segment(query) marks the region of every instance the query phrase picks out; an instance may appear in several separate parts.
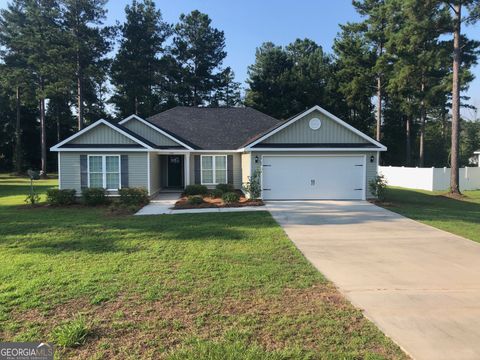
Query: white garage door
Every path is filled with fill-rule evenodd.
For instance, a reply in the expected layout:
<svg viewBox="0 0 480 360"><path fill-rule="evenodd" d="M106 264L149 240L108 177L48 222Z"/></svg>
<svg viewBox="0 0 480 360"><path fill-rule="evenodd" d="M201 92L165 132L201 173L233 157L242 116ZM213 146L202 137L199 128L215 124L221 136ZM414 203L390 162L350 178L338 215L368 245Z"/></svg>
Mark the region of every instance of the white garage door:
<svg viewBox="0 0 480 360"><path fill-rule="evenodd" d="M363 156L263 156L262 186L264 199L339 199L363 199L364 195L365 161Z"/></svg>

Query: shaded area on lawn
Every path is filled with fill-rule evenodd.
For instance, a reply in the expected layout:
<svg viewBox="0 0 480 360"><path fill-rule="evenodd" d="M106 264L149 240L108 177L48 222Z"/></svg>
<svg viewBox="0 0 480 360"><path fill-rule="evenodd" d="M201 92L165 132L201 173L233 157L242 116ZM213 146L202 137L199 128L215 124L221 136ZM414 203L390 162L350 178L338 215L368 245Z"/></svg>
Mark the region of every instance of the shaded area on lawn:
<svg viewBox="0 0 480 360"><path fill-rule="evenodd" d="M389 188L387 194L387 203L384 207L410 218L450 232L470 239L475 241L480 242L480 190L464 192L465 198L462 200L454 199L447 197L441 192L434 192L397 188Z"/></svg>
<svg viewBox="0 0 480 360"><path fill-rule="evenodd" d="M228 353L234 359L246 352L254 358L290 359L301 358L405 358L404 354L340 295L333 285L324 279L302 256L267 212L169 215L141 217L108 215L104 209L80 207L62 208L29 208L22 205L26 188L23 180L16 185L16 178L0 183L0 329L0 338L9 341L51 340L52 332L58 325L82 313L92 330L85 344L75 349L60 350L63 358L101 358L122 357L126 352L133 358L196 358L207 356L216 360ZM38 188L43 190L55 185L55 180L38 181Z"/></svg>

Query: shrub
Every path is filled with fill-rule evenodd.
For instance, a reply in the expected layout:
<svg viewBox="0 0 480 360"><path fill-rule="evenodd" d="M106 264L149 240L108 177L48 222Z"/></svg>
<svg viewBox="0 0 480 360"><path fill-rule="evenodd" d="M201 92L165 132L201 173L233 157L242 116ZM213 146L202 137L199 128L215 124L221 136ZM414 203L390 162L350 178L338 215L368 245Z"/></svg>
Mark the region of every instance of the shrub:
<svg viewBox="0 0 480 360"><path fill-rule="evenodd" d="M209 192L209 196L213 198L221 198L224 192L222 190L218 189L214 189Z"/></svg>
<svg viewBox="0 0 480 360"><path fill-rule="evenodd" d="M261 194L261 174L260 170L256 169L251 176L248 177L248 182L243 185L242 189L248 194L251 199L256 199L260 198Z"/></svg>
<svg viewBox="0 0 480 360"><path fill-rule="evenodd" d="M71 205L75 203L75 198L76 190L72 189L65 189L61 190L59 189L50 189L48 190L47 191L47 201L50 205L59 206Z"/></svg>
<svg viewBox="0 0 480 360"><path fill-rule="evenodd" d="M40 200L40 196L37 193L33 192L33 193L28 194L25 199L25 203L32 205L34 205L38 204Z"/></svg>
<svg viewBox="0 0 480 360"><path fill-rule="evenodd" d="M150 200L149 199L147 190L143 188L123 188L119 190L120 199L119 197L121 205L127 205L142 206L148 204Z"/></svg>
<svg viewBox="0 0 480 360"><path fill-rule="evenodd" d="M81 345L85 343L86 339L90 332L90 330L83 316L77 316L77 317L57 327L53 331L53 338L56 344L63 347L76 347Z"/></svg>
<svg viewBox="0 0 480 360"><path fill-rule="evenodd" d="M101 188L88 188L82 190L82 196L84 201L86 205L90 206L94 206L106 204L108 201L105 189Z"/></svg>
<svg viewBox="0 0 480 360"><path fill-rule="evenodd" d="M203 197L200 195L190 195L192 196L188 196L188 203L192 205L198 205L203 203Z"/></svg>
<svg viewBox="0 0 480 360"><path fill-rule="evenodd" d="M222 195L222 200L227 204L235 203L239 201L240 197L237 193L233 192L227 192Z"/></svg>
<svg viewBox="0 0 480 360"><path fill-rule="evenodd" d="M207 195L208 193L208 189L206 186L197 184L193 184L195 185L189 185L185 187L184 193L186 196L199 195Z"/></svg>
<svg viewBox="0 0 480 360"><path fill-rule="evenodd" d="M377 175L374 179L369 182L369 189L372 195L374 195L380 201L385 201L386 197L387 186L387 182L384 176L382 175Z"/></svg>
<svg viewBox="0 0 480 360"><path fill-rule="evenodd" d="M232 192L234 191L234 189L233 185L229 184L217 184L216 187L216 189L221 190L223 193Z"/></svg>

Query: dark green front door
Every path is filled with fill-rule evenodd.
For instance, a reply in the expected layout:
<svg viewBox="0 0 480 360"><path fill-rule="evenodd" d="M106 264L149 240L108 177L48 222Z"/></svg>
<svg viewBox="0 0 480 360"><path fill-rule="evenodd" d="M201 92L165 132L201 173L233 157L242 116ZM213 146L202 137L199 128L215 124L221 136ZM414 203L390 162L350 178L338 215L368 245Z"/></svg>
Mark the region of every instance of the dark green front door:
<svg viewBox="0 0 480 360"><path fill-rule="evenodd" d="M183 187L183 156L179 155L169 155L167 160L168 162L168 182L167 186L173 188L179 188Z"/></svg>

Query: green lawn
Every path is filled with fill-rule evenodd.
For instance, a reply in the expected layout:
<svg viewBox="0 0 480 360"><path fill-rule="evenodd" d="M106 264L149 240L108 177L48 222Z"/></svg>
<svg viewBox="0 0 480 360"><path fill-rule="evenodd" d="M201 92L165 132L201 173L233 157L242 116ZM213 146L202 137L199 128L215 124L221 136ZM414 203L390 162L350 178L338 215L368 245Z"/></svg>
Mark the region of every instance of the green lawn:
<svg viewBox="0 0 480 360"><path fill-rule="evenodd" d="M433 192L407 189L397 188L389 188L387 194L387 201L386 208L410 218L464 237L475 241L480 242L480 190L464 192L465 197L462 201L443 196L446 192Z"/></svg>
<svg viewBox="0 0 480 360"><path fill-rule="evenodd" d="M25 207L23 200L28 189L28 181L0 174L0 340L14 341L54 340L59 332L68 339L85 322L88 335L82 345L61 350L62 358L99 358L242 359L402 359L407 356L344 299L300 254L267 212L155 216L139 217L128 216L114 217L101 208L74 208ZM37 181L40 192L56 184L56 180ZM75 331L65 332L63 326L71 328L73 323L78 325Z"/></svg>

